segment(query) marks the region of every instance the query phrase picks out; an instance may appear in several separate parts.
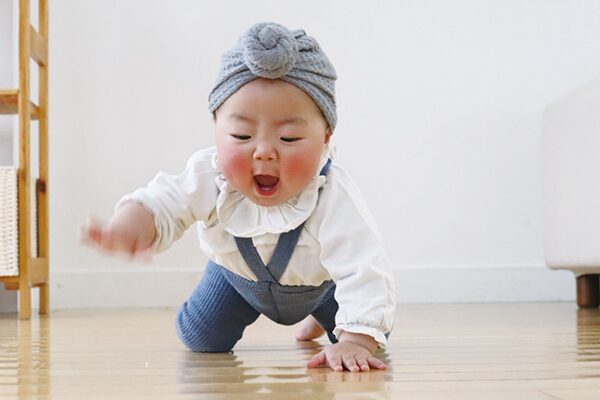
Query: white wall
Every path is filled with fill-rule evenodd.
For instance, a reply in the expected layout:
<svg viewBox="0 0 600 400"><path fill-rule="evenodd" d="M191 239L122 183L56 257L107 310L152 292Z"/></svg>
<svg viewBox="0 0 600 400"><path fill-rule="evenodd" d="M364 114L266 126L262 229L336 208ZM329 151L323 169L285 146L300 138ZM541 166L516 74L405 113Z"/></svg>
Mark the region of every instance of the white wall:
<svg viewBox="0 0 600 400"><path fill-rule="evenodd" d="M216 75L220 54L232 46L239 34L256 21L273 20L292 28L302 27L318 39L338 70L339 125L334 136L340 160L353 174L363 190L384 235L398 280L398 299L403 302L472 301L569 300L574 298L573 277L567 272L554 272L543 268L540 160L540 126L543 107L554 99L600 74L600 1L369 1L319 1L285 2L261 0L208 2L186 1L50 1L51 252L53 307L175 305L184 299L200 276L205 260L198 247L193 229L167 253L157 256L152 265L131 264L100 255L76 243L77 228L91 211L106 219L120 196L151 179L157 171L179 172L194 149L212 145L212 125L207 110L207 96Z"/></svg>

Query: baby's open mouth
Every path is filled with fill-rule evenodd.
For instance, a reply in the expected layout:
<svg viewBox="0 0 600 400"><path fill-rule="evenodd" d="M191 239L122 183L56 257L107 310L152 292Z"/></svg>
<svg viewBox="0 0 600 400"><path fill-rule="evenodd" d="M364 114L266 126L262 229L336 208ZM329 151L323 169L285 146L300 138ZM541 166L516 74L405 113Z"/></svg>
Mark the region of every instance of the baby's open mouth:
<svg viewBox="0 0 600 400"><path fill-rule="evenodd" d="M270 195L274 193L277 187L279 182L279 178L275 176L267 175L255 175L254 178L256 185L257 190L259 194L264 195Z"/></svg>

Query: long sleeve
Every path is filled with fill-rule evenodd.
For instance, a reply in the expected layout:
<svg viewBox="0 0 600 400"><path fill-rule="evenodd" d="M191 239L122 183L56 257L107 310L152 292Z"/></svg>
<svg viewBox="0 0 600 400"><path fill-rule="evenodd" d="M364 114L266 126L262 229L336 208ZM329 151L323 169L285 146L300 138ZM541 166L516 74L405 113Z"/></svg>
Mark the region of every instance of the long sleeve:
<svg viewBox="0 0 600 400"><path fill-rule="evenodd" d="M161 172L145 187L136 190L132 193L125 196L118 202L116 209L125 202L132 201L140 203L153 215L157 234L153 246L155 252L164 251L176 240L182 236L185 230L197 221L206 221L215 206L218 190L214 179L218 173L212 165L212 161L215 151L214 147L196 152L188 161L184 171L178 175L172 175Z"/></svg>
<svg viewBox="0 0 600 400"><path fill-rule="evenodd" d="M316 235L321 246L321 263L328 271L336 284L335 297L339 305L334 333L337 337L343 331L365 334L373 337L381 347L385 347L387 340L385 335L391 331L395 309L395 287L391 270L379 234L360 192L347 174L340 167L331 170L331 184L327 183L321 194L320 203L312 219L320 222L318 227L308 227L317 230Z"/></svg>

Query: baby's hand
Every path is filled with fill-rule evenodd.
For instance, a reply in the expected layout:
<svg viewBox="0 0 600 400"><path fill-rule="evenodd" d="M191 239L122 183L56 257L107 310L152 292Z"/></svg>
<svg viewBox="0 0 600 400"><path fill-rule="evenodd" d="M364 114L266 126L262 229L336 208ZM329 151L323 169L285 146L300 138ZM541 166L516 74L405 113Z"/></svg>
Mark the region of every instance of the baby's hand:
<svg viewBox="0 0 600 400"><path fill-rule="evenodd" d="M343 371L344 368L351 372L369 371L371 368L383 370L387 369L386 364L373 356L373 352L377 349L377 345L373 346L370 342L365 343L364 340L351 341L353 338L357 338L356 334L350 334L347 332L343 332L346 336L342 336L338 343L328 346L322 351L309 360L307 364L308 369L326 365L335 371ZM360 335L361 338L367 335Z"/></svg>
<svg viewBox="0 0 600 400"><path fill-rule="evenodd" d="M140 246L135 230L131 230L121 226L112 224L104 224L91 216L87 222L80 229L80 233L79 237L81 242L102 251L113 254L121 254L144 261L151 261L151 255L148 248Z"/></svg>
<svg viewBox="0 0 600 400"><path fill-rule="evenodd" d="M127 204L122 207L110 220L106 225L93 218L89 218L87 223L80 228L80 241L97 249L111 253L123 254L147 261L149 261L151 253L150 248L154 238L154 225L152 217L144 208L137 204Z"/></svg>

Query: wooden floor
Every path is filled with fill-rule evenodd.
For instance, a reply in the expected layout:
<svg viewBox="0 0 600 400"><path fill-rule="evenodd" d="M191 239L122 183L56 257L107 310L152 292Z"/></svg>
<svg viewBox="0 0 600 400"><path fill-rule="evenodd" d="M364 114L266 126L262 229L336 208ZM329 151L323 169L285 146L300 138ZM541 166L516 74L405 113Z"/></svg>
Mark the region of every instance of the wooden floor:
<svg viewBox="0 0 600 400"><path fill-rule="evenodd" d="M0 315L0 399L8 399L304 399L461 399L600 400L600 310L579 310L571 303L531 304L400 306L388 350L379 356L392 367L387 371L362 373L335 373L327 369L307 370L303 364L325 342L300 345L293 340L294 327L282 327L262 318L249 329L232 354L194 354L184 349L175 336L173 325L175 309L54 311L49 318L19 321L15 315Z"/></svg>

